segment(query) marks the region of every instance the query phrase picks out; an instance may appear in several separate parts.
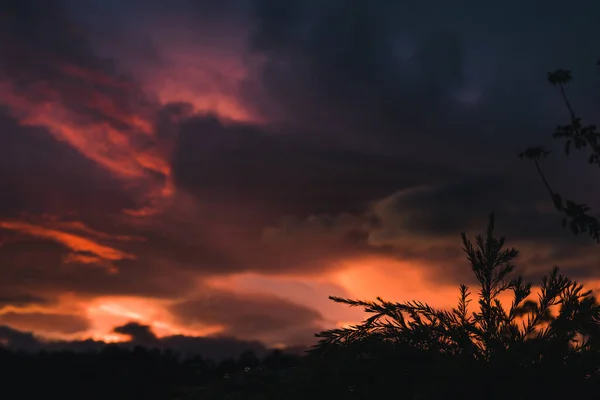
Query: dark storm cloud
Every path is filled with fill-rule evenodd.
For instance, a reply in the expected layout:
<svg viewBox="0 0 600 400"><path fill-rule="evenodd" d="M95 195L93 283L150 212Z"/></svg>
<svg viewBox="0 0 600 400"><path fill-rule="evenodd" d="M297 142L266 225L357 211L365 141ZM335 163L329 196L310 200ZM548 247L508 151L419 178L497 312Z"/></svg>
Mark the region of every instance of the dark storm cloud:
<svg viewBox="0 0 600 400"><path fill-rule="evenodd" d="M53 89L62 91L61 103L88 117L109 120L108 115L98 115L98 108L90 108L89 90L102 88L113 101L120 101L121 111L126 111L130 108L128 103L135 94L133 85L117 75L112 60L97 57L83 27L75 22L60 0L8 0L3 3L1 16L3 23L0 27L0 49L3 59L0 70L2 78L9 79L21 89L42 88L46 91L37 91L38 100L48 95ZM130 89L127 96L116 96L116 94ZM117 124L119 121L108 121Z"/></svg>
<svg viewBox="0 0 600 400"><path fill-rule="evenodd" d="M213 292L207 291L201 298L185 301L175 305L171 309L174 314L183 321L221 325L225 327L225 335L242 335L249 338L262 338L268 335L276 336L289 329L311 328L313 332L318 331L318 327L322 317L318 311L289 301L283 298L269 295L242 295L231 292Z"/></svg>
<svg viewBox="0 0 600 400"><path fill-rule="evenodd" d="M579 277L593 279L598 276L597 264L600 259L596 247L583 237L574 237L568 230L561 227L561 218L548 202L546 192L535 189L537 181L512 174L497 175L483 175L438 185L420 187L398 192L374 204L371 211L379 221L379 225L370 231L369 242L373 245L385 244L393 248L393 254L400 259L421 261L433 267L431 277L446 282L458 279L467 282L472 278L461 245L460 233L465 232L472 241L477 234L483 233L488 222L489 212L495 212L496 234L507 236L507 245L516 247L522 252L517 262L526 277L538 277L556 265L568 273L572 272Z"/></svg>
<svg viewBox="0 0 600 400"><path fill-rule="evenodd" d="M492 166L516 153L525 140L537 142L552 129L552 116L556 116L560 104L545 81L546 71L571 63L573 68L594 64L594 49L584 49L572 43L584 43L593 33L598 6L590 0L562 14L563 5L557 3L542 14L520 2L503 2L496 14L473 3L469 6L459 7L441 2L427 2L428 6L387 1L370 1L279 2L272 0L256 0L253 46L267 57L260 72L261 82L272 101L263 103L269 113L282 108L285 117L301 124L303 120L316 123L325 138L348 146L377 148L381 152L440 159L450 164L471 165L475 162Z"/></svg>
<svg viewBox="0 0 600 400"><path fill-rule="evenodd" d="M0 324L7 325L19 329L29 331L39 331L68 334L86 331L89 327L89 321L82 317L76 315L53 313L29 312L7 312L0 315Z"/></svg>
<svg viewBox="0 0 600 400"><path fill-rule="evenodd" d="M80 62L85 63L89 61L91 54L90 48L84 37L75 34L73 22L67 15L60 0L39 1L33 0L8 0L3 2L1 15L3 23L1 32L2 42L2 53L10 56L5 59L2 65L2 71L12 78L24 79L25 83L30 80L32 70L40 74L41 79L52 77L54 66L52 62L41 63L42 60L55 61L46 59L48 56L65 55L71 55Z"/></svg>
<svg viewBox="0 0 600 400"><path fill-rule="evenodd" d="M593 62L594 56L584 57L584 51L569 45L593 34L592 24L580 22L593 20L595 3L587 1L564 12L550 11L541 15L535 7L512 1L488 9L472 2L466 7L456 7L438 0L427 5L380 1L326 1L280 2L271 0L223 1L217 5L207 2L151 2L144 8L136 1L119 8L113 3L87 2L112 15L121 14L120 18L141 14L164 13L184 24L193 43L207 40L206 25L215 28L214 37L249 34L248 43L252 55L258 55L264 62L258 68L249 61L250 74L246 83L247 103L258 107L267 118L281 119L289 130L310 127L304 136L341 148L368 149L394 156L439 159L445 163L467 165L474 160L492 166L521 150L523 135L535 142L545 136L554 123L547 120L556 113L559 102L545 82L546 71L572 61L574 69ZM219 30L214 21L238 21L236 29L227 24ZM560 20L561 26L569 25L563 31L553 27ZM558 10L558 4L547 9ZM581 72L588 76L591 69Z"/></svg>
<svg viewBox="0 0 600 400"><path fill-rule="evenodd" d="M553 210L541 210L547 200L547 194L543 189L537 179L504 173L498 174L474 175L473 177L432 186L423 186L399 192L393 195L387 209L401 221L397 228L420 235L440 235L455 234L465 229L477 229L486 223L487 215L494 211L509 229L508 234L515 239L542 237L546 238L555 237L569 238L552 217Z"/></svg>
<svg viewBox="0 0 600 400"><path fill-rule="evenodd" d="M315 213L359 212L365 210L368 202L394 191L422 183L429 183L454 175L451 169L438 167L433 163L403 160L320 146L299 135L291 135L284 132L271 132L247 125L223 125L215 118L196 117L183 123L179 135L178 144L173 159L175 179L180 187L196 193L202 201L229 201L243 204L243 209L254 209L258 212L268 213L271 218L289 214L309 215Z"/></svg>
<svg viewBox="0 0 600 400"><path fill-rule="evenodd" d="M45 305L51 303L49 300L41 297L29 294L18 293L18 290L11 293L3 293L2 297L0 297L0 307L3 307L7 305L11 305L17 307L21 307L32 304L39 305Z"/></svg>

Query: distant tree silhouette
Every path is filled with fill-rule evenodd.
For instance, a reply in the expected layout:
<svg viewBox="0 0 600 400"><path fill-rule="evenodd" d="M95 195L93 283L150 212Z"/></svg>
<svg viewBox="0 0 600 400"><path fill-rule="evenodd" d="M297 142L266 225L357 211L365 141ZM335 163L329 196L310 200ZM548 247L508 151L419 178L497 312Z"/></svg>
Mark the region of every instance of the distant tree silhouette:
<svg viewBox="0 0 600 400"><path fill-rule="evenodd" d="M494 217L492 213L485 235L476 236L475 245L462 234L463 248L479 286L476 310L470 310L471 295L467 285L460 285L458 305L450 310L441 310L419 301L391 302L378 298L373 302L330 297L333 301L364 309L369 316L363 323L347 328L333 329L318 333L319 342L311 351L311 357L330 361L327 368L345 376L334 385L339 393L352 391L356 395L338 398L373 398L378 388L386 387L380 395L401 383L406 398L448 399L459 398L484 399L547 395L551 398L560 398L559 394L589 394L598 389L598 376L600 364L600 308L594 296L580 284L561 274L555 266L550 274L543 277L537 298L532 299L532 284L524 282L521 276L510 279L515 269L513 261L518 254L517 249L504 247L505 238L494 237ZM504 292L512 296L511 304L501 304L500 297ZM326 379L335 379L335 373L330 373Z"/></svg>
<svg viewBox="0 0 600 400"><path fill-rule="evenodd" d="M560 69L548 73L548 81L559 88L561 96L570 114L570 123L565 125L558 125L552 137L565 140L564 154L570 155L572 149L581 150L589 150L588 163L600 167L600 133L595 125L584 125L581 119L575 113L566 93L565 87L572 79L572 71ZM543 147L531 147L519 154L520 157L533 161L535 167L551 197L555 208L564 215L563 226L568 226L575 235L588 234L600 244L600 222L597 217L590 214L590 208L585 204L564 198L555 190L551 186L548 180L541 169L540 162L551 153ZM596 64L600 67L600 61Z"/></svg>
<svg viewBox="0 0 600 400"><path fill-rule="evenodd" d="M239 358L226 360L218 363L198 357L183 358L168 350L163 351L139 347L132 349L110 345L100 351L83 353L67 352L22 352L0 347L0 380L3 392L1 398L13 398L10 394L15 393L19 399L41 399L46 398L102 400L106 399L141 400L200 399L269 399L286 397L276 397L286 380L281 378L283 372L290 371L298 362L298 356L273 352L261 360L251 353L242 354Z"/></svg>

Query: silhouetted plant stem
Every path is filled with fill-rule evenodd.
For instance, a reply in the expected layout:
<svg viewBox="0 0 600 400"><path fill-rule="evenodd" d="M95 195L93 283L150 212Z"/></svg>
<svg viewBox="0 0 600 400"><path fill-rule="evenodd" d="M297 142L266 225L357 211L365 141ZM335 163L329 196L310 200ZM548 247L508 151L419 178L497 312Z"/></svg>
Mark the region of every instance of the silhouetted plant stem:
<svg viewBox="0 0 600 400"><path fill-rule="evenodd" d="M566 94L566 92L563 84L561 83L560 82L559 86L562 97L565 104L569 111L571 116L571 120L574 121L576 120L575 114Z"/></svg>
<svg viewBox="0 0 600 400"><path fill-rule="evenodd" d="M551 197L554 197L554 192L551 188L539 164L539 162L538 160L534 160L534 162L536 169Z"/></svg>
<svg viewBox="0 0 600 400"><path fill-rule="evenodd" d="M548 74L548 81L559 88L563 100L570 114L571 120L570 124L557 127L553 138L565 138L565 153L569 155L572 144L577 150L588 146L592 149L592 153L589 157L589 163L600 166L600 134L594 125L583 126L580 119L576 115L566 93L565 84L572 80L571 71L559 69ZM550 152L541 147L530 147L518 155L533 161L537 171L550 195L556 209L565 216L563 220L563 226L568 226L574 234L587 233L600 244L600 222L597 217L590 215L590 208L585 204L579 204L571 200L565 200L551 188L539 164L539 160L548 156Z"/></svg>

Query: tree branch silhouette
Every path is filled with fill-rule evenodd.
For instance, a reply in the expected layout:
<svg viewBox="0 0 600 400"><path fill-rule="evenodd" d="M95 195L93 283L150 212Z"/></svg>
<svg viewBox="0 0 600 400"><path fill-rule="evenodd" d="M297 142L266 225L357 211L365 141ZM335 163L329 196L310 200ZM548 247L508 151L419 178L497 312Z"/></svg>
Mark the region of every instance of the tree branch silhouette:
<svg viewBox="0 0 600 400"><path fill-rule="evenodd" d="M573 145L578 151L588 147L592 150L587 162L600 166L600 135L595 125L583 125L580 118L576 115L566 93L565 87L572 79L571 71L560 69L548 73L548 80L553 86L558 86L564 103L570 113L571 121L568 125L558 125L552 137L565 139L564 153L569 156ZM585 204L569 200L563 201L563 197L552 189L540 165L540 161L551 153L542 147L531 147L519 154L520 158L533 161L537 171L550 195L556 209L565 216L562 223L564 227L568 225L574 235L586 233L600 244L600 223L597 217L590 214L590 208ZM600 65L600 61L596 64Z"/></svg>

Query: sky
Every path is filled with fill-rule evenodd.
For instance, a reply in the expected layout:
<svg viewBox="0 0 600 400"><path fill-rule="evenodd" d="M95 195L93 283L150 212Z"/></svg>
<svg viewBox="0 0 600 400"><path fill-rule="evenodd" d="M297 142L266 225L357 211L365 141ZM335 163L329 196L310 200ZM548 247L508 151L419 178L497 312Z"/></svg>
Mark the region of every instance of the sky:
<svg viewBox="0 0 600 400"><path fill-rule="evenodd" d="M570 2L548 0L542 10L534 1L510 0L491 4L467 0L460 8L445 1L275 0L4 0L0 7L0 341L21 346L63 345L104 341L136 341L230 352L245 344L254 348L313 344L315 331L361 322L362 311L331 303L328 296L402 301L420 299L442 308L455 304L460 283L473 284L469 265L461 252L460 232L481 233L492 210L496 214L498 231L520 250L519 271L533 280L557 265L570 276L600 289L600 249L584 238L573 238L563 228L533 167L516 157L525 147L543 144L559 150L544 166L552 183L591 205L600 200L596 172L576 160L565 159L551 137L554 127L569 117L556 90L545 81L548 70L570 68L576 77L568 93L581 116L593 120L600 98L596 45L600 5L591 0Z"/></svg>

